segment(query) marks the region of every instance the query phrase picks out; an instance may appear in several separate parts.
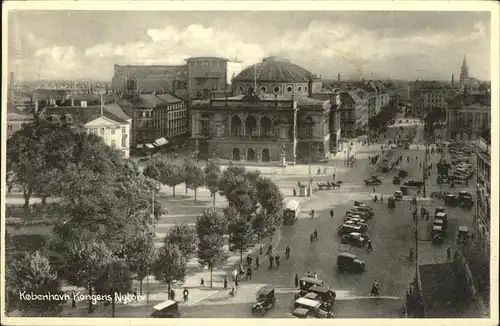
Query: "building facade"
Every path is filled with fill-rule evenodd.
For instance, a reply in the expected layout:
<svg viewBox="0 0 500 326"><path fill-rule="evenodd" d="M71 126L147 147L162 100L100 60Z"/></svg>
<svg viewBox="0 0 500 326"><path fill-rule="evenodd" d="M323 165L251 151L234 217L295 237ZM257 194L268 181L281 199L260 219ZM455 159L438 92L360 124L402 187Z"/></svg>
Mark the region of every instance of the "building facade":
<svg viewBox="0 0 500 326"><path fill-rule="evenodd" d="M237 95L192 102L191 111L191 133L193 138L199 140L200 156L217 157L234 161L277 162L284 160L289 163L298 163L312 161L323 161L329 156L330 150L331 100L313 99L312 92L315 88L321 90L321 81L308 71L282 58L270 57L257 64L246 69L233 79L233 91ZM329 98L334 96L330 93Z"/></svg>
<svg viewBox="0 0 500 326"><path fill-rule="evenodd" d="M89 106L85 107L63 106L46 106L39 115L44 119L53 123L64 124L68 125L77 132L81 132L92 133L101 137L107 145L121 153L124 158L130 157L130 125L129 121L115 115L105 105L101 106Z"/></svg>
<svg viewBox="0 0 500 326"><path fill-rule="evenodd" d="M357 89L340 92L340 99L341 103L339 111L340 111L340 121L342 133L342 137L354 137L365 132L369 117L368 101L367 98L363 98L364 95L361 90Z"/></svg>
<svg viewBox="0 0 500 326"><path fill-rule="evenodd" d="M477 178L477 192L476 215L476 236L480 247L487 257L489 257L490 251L490 243L491 239L490 234L490 228L491 220L490 216L491 208L491 146L488 140L479 136L476 140Z"/></svg>
<svg viewBox="0 0 500 326"><path fill-rule="evenodd" d="M142 94L130 100L132 101L128 106L127 111L131 112L132 118L132 144L134 149L147 143L153 143L156 139L164 138L170 141L177 138L187 136L187 109L184 100L171 94Z"/></svg>
<svg viewBox="0 0 500 326"><path fill-rule="evenodd" d="M12 134L21 129L24 124L30 124L33 120L33 115L25 113L17 109L13 103L9 102L7 104L7 137L10 137Z"/></svg>
<svg viewBox="0 0 500 326"><path fill-rule="evenodd" d="M413 113L418 116L423 116L431 110L436 109L446 110L448 102L458 91L450 85L445 83L420 81L418 81L411 86L411 97Z"/></svg>
<svg viewBox="0 0 500 326"><path fill-rule="evenodd" d="M466 92L458 94L448 102L447 117L447 136L449 139L466 140L473 140L482 132L489 129L491 124L491 95L488 93L468 93Z"/></svg>

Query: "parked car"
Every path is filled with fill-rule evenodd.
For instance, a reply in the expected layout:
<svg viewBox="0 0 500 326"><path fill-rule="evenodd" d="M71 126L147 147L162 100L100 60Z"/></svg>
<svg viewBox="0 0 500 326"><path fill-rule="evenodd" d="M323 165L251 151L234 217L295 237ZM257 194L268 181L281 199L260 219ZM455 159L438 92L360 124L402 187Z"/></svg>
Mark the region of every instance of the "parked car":
<svg viewBox="0 0 500 326"><path fill-rule="evenodd" d="M348 244L353 245L360 247L363 247L368 241L369 240L367 235L353 232L347 235L342 236L342 241L340 241L344 244Z"/></svg>
<svg viewBox="0 0 500 326"><path fill-rule="evenodd" d="M375 185L380 185L382 182L377 176L373 176L369 179L365 179L364 181L366 186Z"/></svg>
<svg viewBox="0 0 500 326"><path fill-rule="evenodd" d="M361 233L363 232L361 226L353 224L345 224L345 223L339 227L338 230L338 235L342 236L343 235L349 234L353 232L357 232Z"/></svg>
<svg viewBox="0 0 500 326"><path fill-rule="evenodd" d="M403 200L403 195L402 191L395 191L393 196L394 196L395 199L399 201Z"/></svg>
<svg viewBox="0 0 500 326"><path fill-rule="evenodd" d="M403 186L412 187L422 187L424 183L423 181L419 180L410 179L403 183Z"/></svg>
<svg viewBox="0 0 500 326"><path fill-rule="evenodd" d="M355 219L353 220L349 219L343 222L345 223L343 225L359 226L360 228L360 232L367 232L368 228L368 226L366 223L356 222L360 220L359 219Z"/></svg>

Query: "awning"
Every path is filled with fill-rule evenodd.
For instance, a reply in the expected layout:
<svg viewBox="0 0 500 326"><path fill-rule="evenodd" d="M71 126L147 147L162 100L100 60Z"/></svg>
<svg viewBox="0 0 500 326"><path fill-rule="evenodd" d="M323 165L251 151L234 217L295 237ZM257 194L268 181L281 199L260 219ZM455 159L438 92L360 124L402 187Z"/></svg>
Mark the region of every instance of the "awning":
<svg viewBox="0 0 500 326"><path fill-rule="evenodd" d="M154 145L158 147L165 145L169 143L169 141L162 137L162 138L157 139L153 144Z"/></svg>
<svg viewBox="0 0 500 326"><path fill-rule="evenodd" d="M152 144L148 144L150 143L144 145L147 146L145 147L152 149L156 147Z"/></svg>
<svg viewBox="0 0 500 326"><path fill-rule="evenodd" d="M143 148L144 145L143 144L139 144L138 143L137 148Z"/></svg>

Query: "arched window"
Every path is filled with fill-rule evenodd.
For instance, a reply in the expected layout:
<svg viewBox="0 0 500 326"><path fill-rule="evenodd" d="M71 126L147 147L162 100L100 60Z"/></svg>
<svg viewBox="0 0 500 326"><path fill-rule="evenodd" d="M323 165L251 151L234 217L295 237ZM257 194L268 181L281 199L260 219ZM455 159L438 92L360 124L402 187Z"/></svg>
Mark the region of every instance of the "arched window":
<svg viewBox="0 0 500 326"><path fill-rule="evenodd" d="M262 90L260 91L264 93L267 92L267 87L265 86L261 86L260 90Z"/></svg>
<svg viewBox="0 0 500 326"><path fill-rule="evenodd" d="M241 136L242 132L242 123L241 119L237 116L233 116L233 117L231 120L231 136Z"/></svg>
<svg viewBox="0 0 500 326"><path fill-rule="evenodd" d="M275 94L276 93L279 93L280 89L280 87L279 86L275 86L273 90Z"/></svg>
<svg viewBox="0 0 500 326"><path fill-rule="evenodd" d="M245 131L247 136L257 136L257 132L256 127L257 126L255 117L251 116L248 116L245 121Z"/></svg>
<svg viewBox="0 0 500 326"><path fill-rule="evenodd" d="M290 86L287 87L287 92L290 93L292 92L293 88Z"/></svg>
<svg viewBox="0 0 500 326"><path fill-rule="evenodd" d="M261 118L260 125L260 136L263 137L272 137L272 122L270 118L266 116L265 116Z"/></svg>

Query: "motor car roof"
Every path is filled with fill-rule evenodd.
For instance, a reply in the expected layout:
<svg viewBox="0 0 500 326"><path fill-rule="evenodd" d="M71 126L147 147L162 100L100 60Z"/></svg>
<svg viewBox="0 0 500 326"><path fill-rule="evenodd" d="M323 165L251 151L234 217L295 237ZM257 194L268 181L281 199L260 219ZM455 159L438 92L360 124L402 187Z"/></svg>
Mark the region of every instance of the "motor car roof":
<svg viewBox="0 0 500 326"><path fill-rule="evenodd" d="M321 280L313 278L307 277L302 277L301 279L300 277L300 282L304 282L309 283L321 285L325 283Z"/></svg>
<svg viewBox="0 0 500 326"><path fill-rule="evenodd" d="M305 308L297 308L293 311L292 315L297 316L304 316L308 314L309 310Z"/></svg>
<svg viewBox="0 0 500 326"><path fill-rule="evenodd" d="M440 231L443 229L442 226L437 225L433 225L433 230Z"/></svg>
<svg viewBox="0 0 500 326"><path fill-rule="evenodd" d="M319 301L305 298L303 296L295 301L296 304L304 305L305 306L315 308L321 306L321 304Z"/></svg>
<svg viewBox="0 0 500 326"><path fill-rule="evenodd" d="M443 212L440 212L436 214L435 217L438 218L443 218L447 217L447 213Z"/></svg>
<svg viewBox="0 0 500 326"><path fill-rule="evenodd" d="M458 231L461 232L468 232L468 227L466 226L459 226Z"/></svg>
<svg viewBox="0 0 500 326"><path fill-rule="evenodd" d="M309 289L310 292L321 293L326 293L330 291L331 291L331 289L327 287L323 286L314 286Z"/></svg>
<svg viewBox="0 0 500 326"><path fill-rule="evenodd" d="M348 252L342 252L338 254L338 257L346 257L354 259L358 258L355 256L357 255Z"/></svg>
<svg viewBox="0 0 500 326"><path fill-rule="evenodd" d="M272 292L274 292L274 288L269 286L266 286L258 290L258 294L259 296L262 295L267 295L271 293Z"/></svg>
<svg viewBox="0 0 500 326"><path fill-rule="evenodd" d="M153 307L154 310L159 311L160 311L172 306L177 305L177 302L172 300L167 300L160 303Z"/></svg>

